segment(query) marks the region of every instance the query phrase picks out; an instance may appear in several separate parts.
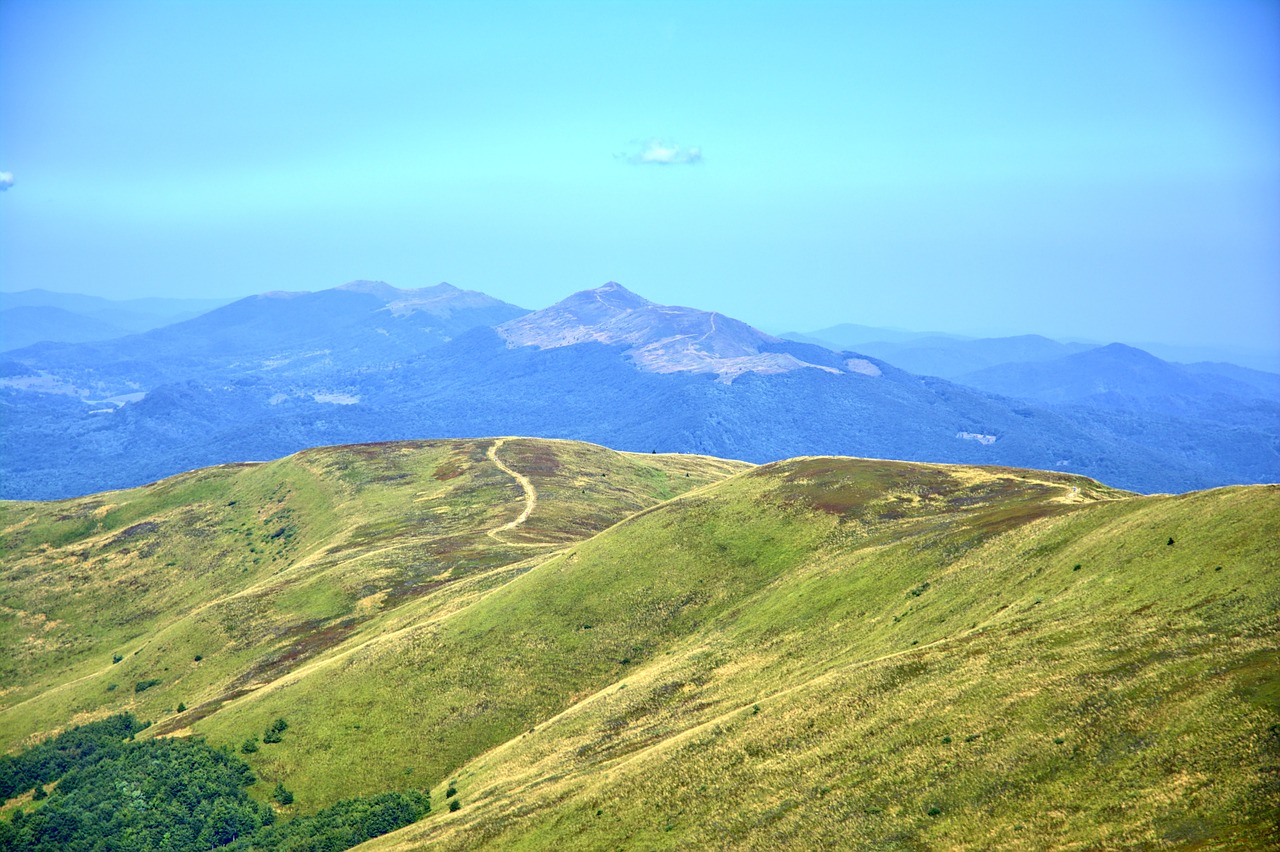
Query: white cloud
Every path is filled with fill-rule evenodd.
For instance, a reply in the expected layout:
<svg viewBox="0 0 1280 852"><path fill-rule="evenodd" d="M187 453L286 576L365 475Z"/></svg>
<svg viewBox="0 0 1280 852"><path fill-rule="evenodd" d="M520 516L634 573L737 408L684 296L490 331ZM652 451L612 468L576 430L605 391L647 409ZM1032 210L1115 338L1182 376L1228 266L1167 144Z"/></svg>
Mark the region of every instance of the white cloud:
<svg viewBox="0 0 1280 852"><path fill-rule="evenodd" d="M634 165L663 165L696 164L702 161L702 148L695 146L682 146L676 143L668 143L661 139L654 138L638 143L638 150L624 156L627 162Z"/></svg>
<svg viewBox="0 0 1280 852"><path fill-rule="evenodd" d="M0 191L8 190L14 183L14 176L12 172L0 171Z"/></svg>

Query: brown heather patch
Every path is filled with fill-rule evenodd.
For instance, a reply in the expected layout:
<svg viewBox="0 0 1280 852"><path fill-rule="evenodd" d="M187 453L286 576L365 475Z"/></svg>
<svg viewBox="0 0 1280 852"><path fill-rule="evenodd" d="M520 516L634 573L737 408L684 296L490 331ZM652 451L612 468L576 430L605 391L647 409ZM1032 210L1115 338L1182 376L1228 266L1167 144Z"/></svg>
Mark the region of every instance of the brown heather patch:
<svg viewBox="0 0 1280 852"><path fill-rule="evenodd" d="M215 713L225 704L261 688L264 684L253 684L231 690L189 709L180 715L162 721L147 730L157 736L190 735L192 726ZM179 734L180 730L186 734Z"/></svg>

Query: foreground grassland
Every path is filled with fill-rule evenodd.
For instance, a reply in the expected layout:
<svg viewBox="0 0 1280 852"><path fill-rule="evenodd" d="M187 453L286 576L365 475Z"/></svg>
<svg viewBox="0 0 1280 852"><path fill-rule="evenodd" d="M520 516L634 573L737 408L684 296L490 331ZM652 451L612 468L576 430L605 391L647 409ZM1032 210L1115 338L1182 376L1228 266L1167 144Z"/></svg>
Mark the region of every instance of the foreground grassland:
<svg viewBox="0 0 1280 852"><path fill-rule="evenodd" d="M127 708L157 723L147 734L189 735L236 747L287 717L283 740L244 755L265 789L283 782L297 797L284 814L312 812L345 796L430 788L433 815L369 844L371 848L1112 848L1117 847L1280 848L1280 661L1280 488L1265 485L1150 498L1115 491L1083 478L1031 471L826 458L798 459L757 468L700 457L626 455L575 443L506 439L352 447L310 451L273 464L209 469L147 488L52 504L1 504L0 637L12 654L1 663L0 730L10 748L71 723Z"/></svg>
<svg viewBox="0 0 1280 852"><path fill-rule="evenodd" d="M688 456L636 456L581 443L503 439L422 442L315 449L268 464L225 466L196 471L141 488L52 503L0 502L0 747L8 749L73 724L125 710L158 722L159 732L182 728L313 663L450 608L522 572L544 555L593 534L642 509L747 467L739 463ZM488 456L498 445L502 462L519 470L538 491L538 511L519 527L488 535L518 517L527 500L523 486Z"/></svg>

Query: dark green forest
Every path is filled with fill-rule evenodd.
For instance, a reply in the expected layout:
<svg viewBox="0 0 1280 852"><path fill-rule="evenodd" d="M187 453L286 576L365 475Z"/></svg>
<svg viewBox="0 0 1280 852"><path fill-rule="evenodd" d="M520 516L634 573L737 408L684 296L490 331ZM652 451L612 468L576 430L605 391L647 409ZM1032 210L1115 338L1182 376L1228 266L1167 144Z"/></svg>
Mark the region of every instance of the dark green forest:
<svg viewBox="0 0 1280 852"><path fill-rule="evenodd" d="M0 788L5 800L33 790L32 805L15 810L8 820L0 822L0 850L24 850L82 852L104 850L176 850L222 848L238 850L313 850L317 852L337 852L415 821L430 811L429 795L413 791L340 801L312 815L277 821L275 809L250 797L248 791L257 781L249 766L227 749L215 748L198 739L133 739L145 726L128 713L72 729L14 755L0 756ZM292 794L279 782L272 797L280 804L292 803Z"/></svg>

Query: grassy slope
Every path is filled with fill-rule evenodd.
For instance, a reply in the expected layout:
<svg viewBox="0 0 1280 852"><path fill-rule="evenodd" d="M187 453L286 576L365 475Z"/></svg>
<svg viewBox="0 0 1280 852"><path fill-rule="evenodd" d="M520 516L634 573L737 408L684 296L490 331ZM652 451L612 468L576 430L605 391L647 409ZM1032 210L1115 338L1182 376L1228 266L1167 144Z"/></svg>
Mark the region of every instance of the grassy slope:
<svg viewBox="0 0 1280 852"><path fill-rule="evenodd" d="M1280 488L1231 488L1176 497L1130 497L1057 474L809 458L766 467L643 514L500 588L398 653L381 671L413 683L423 704L464 685L477 704L451 698L453 709L418 729L433 750L486 728L495 747L451 774L464 805L372 843L376 848L620 848L930 848L1278 845L1271 820L1280 805L1275 613L1280 609ZM573 695L563 711L506 696L523 684Z"/></svg>
<svg viewBox="0 0 1280 852"><path fill-rule="evenodd" d="M633 512L746 467L737 463L691 456L634 456L580 443L507 439L499 450L504 463L527 474L540 492L538 509L526 524L493 538L485 532L517 516L524 504L520 485L485 456L492 440L423 442L316 449L263 465L225 466L195 471L147 487L52 503L0 502L0 648L0 747L7 748L65 725L125 709L161 722L157 731L176 730L218 710L226 702L443 607L528 568L529 560L599 531ZM138 694L136 684L154 679L161 683ZM175 716L180 701L191 709Z"/></svg>
<svg viewBox="0 0 1280 852"><path fill-rule="evenodd" d="M756 468L694 457L629 456L578 443L508 439L498 450L504 463L532 479L540 498L526 525L489 537L524 508L520 487L486 458L486 440L313 450L269 465L210 469L147 488L55 504L0 504L6 558L1 576L3 647L20 649L5 669L0 724L10 742L109 710L132 707L164 733L192 731L234 746L283 715L291 723L283 741L248 756L264 791L284 780L304 813L347 795L433 785L436 814L374 844L388 847L661 848L1025 847L1266 842L1266 817L1279 807L1275 612L1280 608L1280 488L1258 486L1171 497L1136 497L1055 473L837 459L802 459ZM464 806L454 814L439 806L454 781ZM152 676L163 683L138 695L131 684Z"/></svg>

